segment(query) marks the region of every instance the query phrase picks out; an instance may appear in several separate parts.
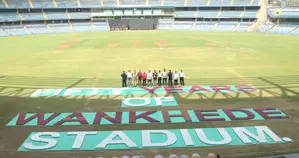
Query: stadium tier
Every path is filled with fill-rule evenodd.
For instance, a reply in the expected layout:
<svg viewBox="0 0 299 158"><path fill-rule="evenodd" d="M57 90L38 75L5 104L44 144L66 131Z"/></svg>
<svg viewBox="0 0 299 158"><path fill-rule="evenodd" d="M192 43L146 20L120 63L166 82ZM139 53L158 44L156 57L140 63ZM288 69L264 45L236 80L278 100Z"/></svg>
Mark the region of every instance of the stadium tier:
<svg viewBox="0 0 299 158"><path fill-rule="evenodd" d="M139 29L176 30L197 31L232 32L258 32L269 33L292 34L298 34L298 29L299 23L294 21L299 18L299 8L293 7L289 8L269 7L265 9L265 1L253 0L8 0L2 0L0 3L0 36L38 34L72 32L91 32L96 31L127 30L131 27L134 20L129 21L125 24L121 23L119 24L115 23L111 24L112 20L116 21L119 19L144 19L144 22L138 21L147 26L139 26ZM145 19L155 19L150 22ZM261 18L267 14L268 18ZM134 25L134 29L138 29Z"/></svg>

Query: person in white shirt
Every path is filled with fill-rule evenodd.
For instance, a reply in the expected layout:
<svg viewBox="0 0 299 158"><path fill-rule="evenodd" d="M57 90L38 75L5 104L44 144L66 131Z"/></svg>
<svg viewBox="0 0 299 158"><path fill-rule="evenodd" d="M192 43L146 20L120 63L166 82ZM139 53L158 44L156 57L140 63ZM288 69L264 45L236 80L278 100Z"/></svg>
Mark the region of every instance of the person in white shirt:
<svg viewBox="0 0 299 158"><path fill-rule="evenodd" d="M152 86L152 73L150 69L149 72L147 74L148 86Z"/></svg>
<svg viewBox="0 0 299 158"><path fill-rule="evenodd" d="M128 87L132 87L132 79L133 75L130 71L129 69L127 73L128 83Z"/></svg>
<svg viewBox="0 0 299 158"><path fill-rule="evenodd" d="M158 86L161 86L162 85L161 80L162 82L162 75L161 70L159 70L158 75Z"/></svg>
<svg viewBox="0 0 299 158"><path fill-rule="evenodd" d="M184 83L184 79L185 75L183 71L184 70L181 70L180 75L180 85L182 86L186 85Z"/></svg>
<svg viewBox="0 0 299 158"><path fill-rule="evenodd" d="M179 75L177 72L176 70L173 76L174 76L174 85L177 86L178 85L178 81Z"/></svg>
<svg viewBox="0 0 299 158"><path fill-rule="evenodd" d="M163 72L162 72L163 86L167 86L167 73L165 68Z"/></svg>

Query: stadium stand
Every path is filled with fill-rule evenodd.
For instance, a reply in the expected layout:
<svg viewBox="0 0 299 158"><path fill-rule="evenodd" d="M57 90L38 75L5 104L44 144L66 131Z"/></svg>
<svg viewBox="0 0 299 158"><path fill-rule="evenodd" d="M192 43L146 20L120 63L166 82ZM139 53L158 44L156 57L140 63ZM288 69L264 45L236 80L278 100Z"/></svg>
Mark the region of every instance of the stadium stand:
<svg viewBox="0 0 299 158"><path fill-rule="evenodd" d="M28 29L32 34L48 34L53 32L45 25L41 24L36 24L38 25L26 25L26 26Z"/></svg>
<svg viewBox="0 0 299 158"><path fill-rule="evenodd" d="M143 19L154 18L158 18L157 23L155 28L159 30L182 30L226 32L257 32L281 34L299 34L297 18L299 20L299 4L297 7L287 6L283 8L278 6L270 6L266 8L265 12L261 12L261 7L266 2L258 0L8 0L0 0L0 36L38 34L52 33L77 32L110 31L108 19L122 19L139 18ZM262 14L269 17L259 20ZM4 8L10 8L9 10Z"/></svg>

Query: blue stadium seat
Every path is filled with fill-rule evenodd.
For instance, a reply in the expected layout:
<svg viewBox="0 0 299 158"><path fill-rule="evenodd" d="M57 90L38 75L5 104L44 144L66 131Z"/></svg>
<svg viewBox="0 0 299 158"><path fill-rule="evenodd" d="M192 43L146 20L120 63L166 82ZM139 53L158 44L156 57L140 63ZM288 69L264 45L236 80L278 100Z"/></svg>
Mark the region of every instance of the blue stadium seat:
<svg viewBox="0 0 299 158"><path fill-rule="evenodd" d="M56 0L57 6L60 8L78 8L78 5L77 0Z"/></svg>
<svg viewBox="0 0 299 158"><path fill-rule="evenodd" d="M230 6L231 0L211 0L210 2L210 6Z"/></svg>
<svg viewBox="0 0 299 158"><path fill-rule="evenodd" d="M47 24L50 26L54 33L61 33L74 32L70 29L70 25L68 24Z"/></svg>
<svg viewBox="0 0 299 158"><path fill-rule="evenodd" d="M187 6L207 6L208 2L208 0L188 0L188 2Z"/></svg>
<svg viewBox="0 0 299 158"><path fill-rule="evenodd" d="M31 0L31 1L35 8L55 8L53 1L54 0Z"/></svg>
<svg viewBox="0 0 299 158"><path fill-rule="evenodd" d="M194 22L190 21L175 21L173 26L173 30L191 30Z"/></svg>
<svg viewBox="0 0 299 158"><path fill-rule="evenodd" d="M222 11L219 17L222 18L239 18L242 12L243 11Z"/></svg>
<svg viewBox="0 0 299 158"><path fill-rule="evenodd" d="M20 21L21 20L18 14L16 13L4 13L6 12L0 14L0 22L4 22L15 21Z"/></svg>
<svg viewBox="0 0 299 158"><path fill-rule="evenodd" d="M211 31L213 27L216 23L217 22L196 22L196 24L193 29L193 30L198 31Z"/></svg>
<svg viewBox="0 0 299 158"><path fill-rule="evenodd" d="M6 0L7 4L8 4L9 8L30 8L30 4L29 4L28 0Z"/></svg>
<svg viewBox="0 0 299 158"><path fill-rule="evenodd" d="M145 5L146 4L146 0L119 0L119 4L122 5Z"/></svg>
<svg viewBox="0 0 299 158"><path fill-rule="evenodd" d="M71 19L90 19L91 17L91 13L81 12L69 12Z"/></svg>
<svg viewBox="0 0 299 158"><path fill-rule="evenodd" d="M110 29L107 23L108 22L93 22L93 24L95 28L96 31L109 31Z"/></svg>
<svg viewBox="0 0 299 158"><path fill-rule="evenodd" d="M41 13L22 13L21 15L23 16L24 20L32 20L30 21L39 20L45 20L43 14Z"/></svg>
<svg viewBox="0 0 299 158"><path fill-rule="evenodd" d="M195 15L196 11L176 11L175 13L175 17L180 17L184 18L191 17L189 18L195 17Z"/></svg>
<svg viewBox="0 0 299 158"><path fill-rule="evenodd" d="M91 24L92 23L73 23L73 27L76 32L93 32L94 30Z"/></svg>
<svg viewBox="0 0 299 158"><path fill-rule="evenodd" d="M14 25L16 26L2 26L1 28L7 32L9 34L14 36L25 35L31 34L26 30L25 30L23 26L17 25L18 26Z"/></svg>
<svg viewBox="0 0 299 158"><path fill-rule="evenodd" d="M211 11L208 10L206 11L198 11L198 13L197 17L202 18L214 18L218 15L219 11L220 10L214 10L216 11L210 10Z"/></svg>
<svg viewBox="0 0 299 158"><path fill-rule="evenodd" d="M84 8L101 7L101 4L99 0L80 0L81 4L81 7Z"/></svg>
<svg viewBox="0 0 299 158"><path fill-rule="evenodd" d="M222 21L218 23L216 28L214 28L214 31L223 32L229 32L233 31L233 30L238 24L238 22L222 22Z"/></svg>
<svg viewBox="0 0 299 158"><path fill-rule="evenodd" d="M113 6L117 5L116 2L116 0L103 0L104 6Z"/></svg>
<svg viewBox="0 0 299 158"><path fill-rule="evenodd" d="M64 20L68 19L68 17L66 13L64 12L46 12L46 14L49 20Z"/></svg>
<svg viewBox="0 0 299 158"><path fill-rule="evenodd" d="M244 15L243 13L242 18L256 18L257 10L255 11L244 11Z"/></svg>
<svg viewBox="0 0 299 158"><path fill-rule="evenodd" d="M48 28L47 26L43 24L38 24L40 25L26 25L26 26L30 31L32 34L48 34L53 32L49 29Z"/></svg>

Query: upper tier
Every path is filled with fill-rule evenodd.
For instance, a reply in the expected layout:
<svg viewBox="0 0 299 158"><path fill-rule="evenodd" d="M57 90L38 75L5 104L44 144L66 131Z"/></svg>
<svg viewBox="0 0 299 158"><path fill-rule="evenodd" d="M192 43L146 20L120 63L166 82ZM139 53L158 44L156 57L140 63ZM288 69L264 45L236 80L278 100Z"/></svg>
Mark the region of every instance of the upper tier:
<svg viewBox="0 0 299 158"><path fill-rule="evenodd" d="M133 7L153 7L157 6L161 7L194 7L217 6L260 6L260 0L0 0L0 8L106 8Z"/></svg>

